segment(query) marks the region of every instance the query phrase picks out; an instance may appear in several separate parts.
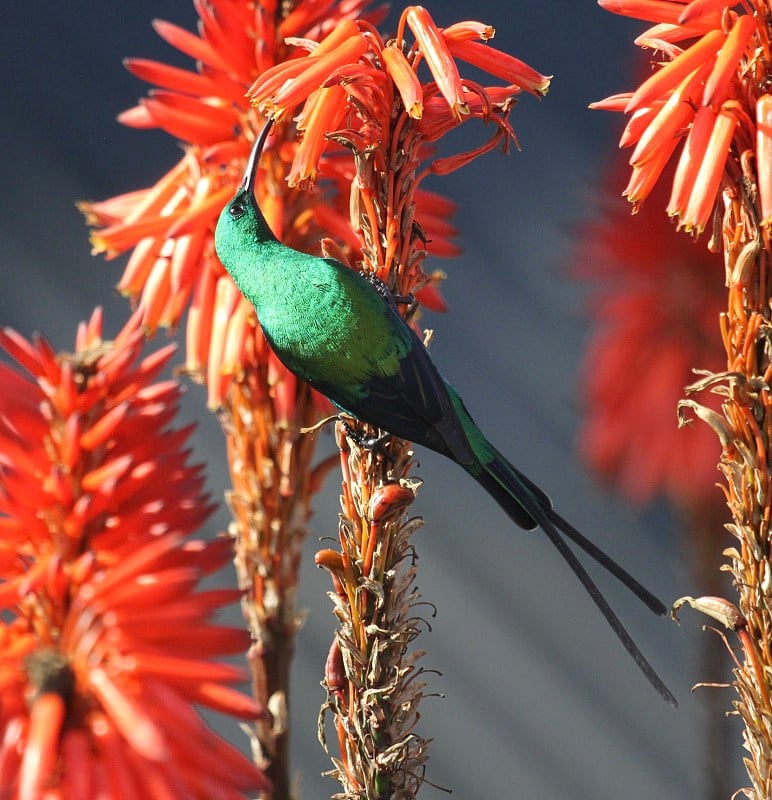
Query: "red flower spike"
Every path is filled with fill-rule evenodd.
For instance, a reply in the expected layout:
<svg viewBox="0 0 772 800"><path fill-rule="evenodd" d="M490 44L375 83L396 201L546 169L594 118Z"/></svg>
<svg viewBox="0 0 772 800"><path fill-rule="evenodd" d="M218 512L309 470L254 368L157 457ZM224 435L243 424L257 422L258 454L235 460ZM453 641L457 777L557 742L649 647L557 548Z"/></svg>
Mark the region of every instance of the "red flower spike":
<svg viewBox="0 0 772 800"><path fill-rule="evenodd" d="M223 797L268 786L264 775L203 726L192 706L201 702L242 719L260 715L260 706L227 686L242 672L215 659L244 648L246 632L218 626L212 619L222 606L242 596L236 591L196 592L198 581L228 558L223 542L191 542L186 538L211 510L203 494L201 469L187 464L186 443L190 429L168 430L179 403L180 387L173 381L153 382L174 351L168 347L142 360L140 311L111 342L102 341L100 312L78 330L76 353L57 355L43 338L31 344L9 331L0 340L29 376L0 368L0 512L0 604L5 610L0 629L0 782L10 798L85 797L100 789L138 797L154 796L157 786L174 787L175 797L211 798L212 778L185 748L185 736L195 738L200 749L218 753L222 763L239 764L232 777L223 769L216 773ZM173 716L167 704L152 702L162 686L175 697ZM20 431L24 433L24 458L16 457ZM187 709L190 725L181 722L180 708Z"/></svg>
<svg viewBox="0 0 772 800"><path fill-rule="evenodd" d="M592 468L635 503L646 503L656 495L665 495L678 504L703 503L715 492L715 461L720 448L708 426L677 427L674 410L685 386L694 381L693 364L716 370L723 369L716 320L725 307L723 282L704 279L712 270L721 275L722 260L662 222L662 207L667 197L666 180L654 185L650 199L633 218L613 196L620 176L614 171L607 182L606 213L583 233L575 261L575 273L592 284L591 314L596 323L585 358L582 380L586 411L580 437L580 449ZM631 385L618 377L632 368L638 378Z"/></svg>

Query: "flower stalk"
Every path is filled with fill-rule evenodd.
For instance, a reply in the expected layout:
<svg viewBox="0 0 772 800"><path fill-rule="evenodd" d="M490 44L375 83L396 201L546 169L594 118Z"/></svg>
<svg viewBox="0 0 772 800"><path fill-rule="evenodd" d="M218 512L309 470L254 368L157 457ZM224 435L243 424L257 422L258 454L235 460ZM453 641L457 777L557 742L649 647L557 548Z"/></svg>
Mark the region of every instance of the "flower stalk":
<svg viewBox="0 0 772 800"><path fill-rule="evenodd" d="M550 80L519 61L493 49L464 47L459 57L510 82L506 87L485 87L461 79L454 52L474 38L491 39L491 27L474 22L442 30L423 7L411 6L402 13L395 42L385 43L371 26L361 23L343 25L296 63L267 70L252 86L248 95L259 111L282 122L302 103L298 118L303 134L288 180L301 184L314 179L319 156L337 145L349 151L354 162L350 193L351 226L359 238L359 269L383 284L386 297L414 325L422 293L433 281L421 268L428 249L418 186L427 173L444 174L473 160L478 155L515 138L508 119L515 96L525 89L545 92ZM339 530L340 551L322 550L316 562L331 572L334 610L340 626L330 649L324 680L328 695L320 720L320 738L326 743L325 712L330 710L339 750L331 773L342 785L341 798L415 797L423 781L428 742L415 730L425 686L418 663L421 653L410 648L421 627L414 608L420 597L413 585L412 536L422 522L408 515L419 482L410 476L413 464L410 444L353 419L343 419L336 428L343 476ZM469 118L494 123L494 134L485 144L468 153L433 160L426 146ZM425 61L433 81L421 82L417 68ZM327 128L331 120L340 120L341 130ZM404 39L408 29L415 39L412 45Z"/></svg>
<svg viewBox="0 0 772 800"><path fill-rule="evenodd" d="M743 656L735 659L736 708L745 723L743 743L750 756L745 759L751 785L740 790L749 798L768 798L772 792L772 736L766 723L772 713L770 694L772 615L767 588L772 570L770 555L772 496L770 492L772 347L770 343L770 289L768 267L772 251L768 213L770 162L767 89L771 66L769 4L755 0L740 5L698 0L690 3L618 1L599 4L615 12L659 23L638 38L642 45L665 52L670 60L631 95L626 109L646 120L624 144L636 144L663 114L678 115L678 121L664 126L652 139L652 157L633 161L633 177L627 193L635 204L641 203L658 179L670 156L680 147L667 211L686 232L710 232L708 247L724 254L724 274L711 279L723 282L728 290L725 308L718 321L726 358L726 371L709 373L686 390L691 394L710 392L721 400L720 414L691 399L681 401L679 413L683 421L693 414L710 424L723 446L719 467L726 480L724 491L733 520L727 527L737 543L725 551L739 597L732 624L723 621L738 636ZM715 598L694 605L709 614ZM684 102L670 102L676 92L682 92Z"/></svg>

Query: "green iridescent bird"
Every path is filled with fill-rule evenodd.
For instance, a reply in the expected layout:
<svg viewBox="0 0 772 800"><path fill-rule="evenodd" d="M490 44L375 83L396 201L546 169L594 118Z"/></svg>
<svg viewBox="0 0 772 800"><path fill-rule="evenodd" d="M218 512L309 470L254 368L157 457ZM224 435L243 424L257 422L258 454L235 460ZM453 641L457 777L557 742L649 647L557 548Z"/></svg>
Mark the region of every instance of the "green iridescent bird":
<svg viewBox="0 0 772 800"><path fill-rule="evenodd" d="M269 228L254 196L254 186L259 158L272 124L268 121L254 145L241 186L219 216L215 237L216 253L241 291L254 307L266 339L286 367L332 401L342 411L385 432L425 446L452 459L480 483L518 526L526 529L541 528L566 560L644 675L667 701L676 706L676 700L651 667L562 536L569 538L631 590L656 614L665 615L665 606L627 572L554 511L549 497L493 447L473 420L456 391L441 376L423 344L398 313L396 303L385 288L331 258L316 257L293 250L279 242Z"/></svg>

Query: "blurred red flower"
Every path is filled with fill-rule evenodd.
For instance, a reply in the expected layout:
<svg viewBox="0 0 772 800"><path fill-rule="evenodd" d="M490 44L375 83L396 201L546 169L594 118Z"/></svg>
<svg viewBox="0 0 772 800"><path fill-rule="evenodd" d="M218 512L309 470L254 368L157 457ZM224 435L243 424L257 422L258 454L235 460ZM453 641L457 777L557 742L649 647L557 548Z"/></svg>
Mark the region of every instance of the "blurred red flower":
<svg viewBox="0 0 772 800"><path fill-rule="evenodd" d="M701 422L678 430L676 409L685 387L697 380L693 368L721 371L723 350L717 321L726 304L721 281L715 278L723 271L722 259L663 223L660 207L666 192L665 181L652 188L652 202L641 207L635 217L618 197L619 171L612 172L604 194L602 219L583 228L574 273L592 283L591 312L594 327L584 360L583 373L584 416L579 447L591 466L633 501L643 504L659 491L680 505L714 494L719 475L716 466L721 448L712 430ZM710 405L710 394L700 400Z"/></svg>

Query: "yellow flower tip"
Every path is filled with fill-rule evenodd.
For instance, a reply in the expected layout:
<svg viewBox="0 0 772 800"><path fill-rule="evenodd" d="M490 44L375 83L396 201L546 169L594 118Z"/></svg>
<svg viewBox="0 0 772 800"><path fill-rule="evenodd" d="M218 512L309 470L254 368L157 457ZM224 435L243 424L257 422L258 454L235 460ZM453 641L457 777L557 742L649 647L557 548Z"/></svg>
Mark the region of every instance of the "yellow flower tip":
<svg viewBox="0 0 772 800"><path fill-rule="evenodd" d="M406 110L411 118L421 119L423 115L423 89L417 76L402 50L395 42L382 49L381 54L386 70L396 86Z"/></svg>

